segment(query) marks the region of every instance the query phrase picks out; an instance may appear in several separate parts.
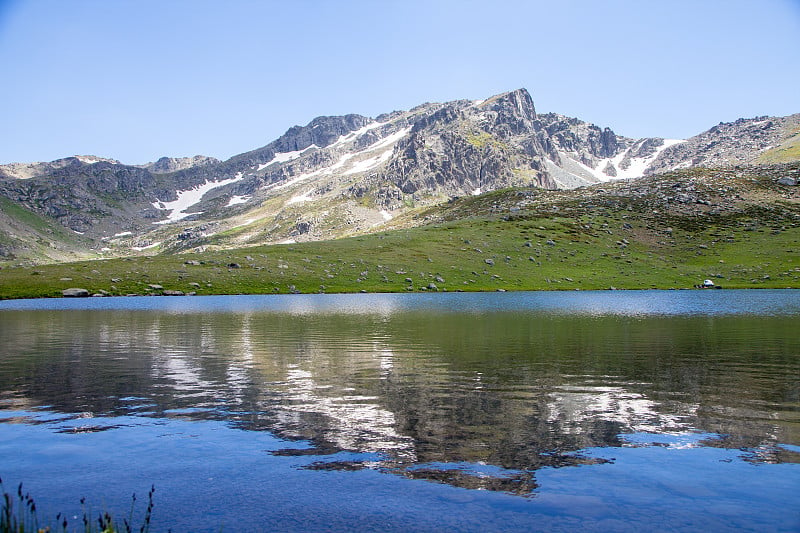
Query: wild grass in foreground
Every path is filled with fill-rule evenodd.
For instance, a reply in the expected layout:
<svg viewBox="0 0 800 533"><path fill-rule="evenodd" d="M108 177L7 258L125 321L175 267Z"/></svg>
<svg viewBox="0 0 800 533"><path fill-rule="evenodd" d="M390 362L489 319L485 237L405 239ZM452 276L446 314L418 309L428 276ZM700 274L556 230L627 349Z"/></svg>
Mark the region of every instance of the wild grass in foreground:
<svg viewBox="0 0 800 533"><path fill-rule="evenodd" d="M80 500L83 510L81 521L71 529L67 517L60 513L55 516L55 524L40 520L35 501L29 493L23 492L23 485L19 483L15 495L6 491L0 478L0 490L2 494L2 509L0 509L0 533L39 533L60 532L65 533L72 531L87 533L132 533L136 531L143 533L149 532L152 517L154 486L148 493L148 503L141 526L136 529L133 525L133 517L136 500L135 494L133 495L129 515L119 523L107 512L99 513L96 519L91 518L92 511L87 508L85 497Z"/></svg>

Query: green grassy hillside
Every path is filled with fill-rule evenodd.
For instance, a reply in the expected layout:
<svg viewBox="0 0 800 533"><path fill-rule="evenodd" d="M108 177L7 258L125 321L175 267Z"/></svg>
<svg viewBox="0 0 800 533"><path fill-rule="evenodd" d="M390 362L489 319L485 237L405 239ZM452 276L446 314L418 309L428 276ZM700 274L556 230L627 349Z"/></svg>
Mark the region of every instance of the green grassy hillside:
<svg viewBox="0 0 800 533"><path fill-rule="evenodd" d="M726 288L769 288L800 287L800 187L778 185L777 178L800 173L800 166L767 169L695 170L575 191L505 190L463 199L417 214L418 220L398 220L396 229L376 234L332 241L248 248L228 251L119 259L0 269L0 298L58 297L65 288L78 287L114 295L137 294L161 294L164 290L213 294L255 294L337 292L459 291L690 288L708 279ZM401 227L417 225L422 220L429 222L421 227Z"/></svg>
<svg viewBox="0 0 800 533"><path fill-rule="evenodd" d="M777 146L766 151L759 156L758 161L762 163L782 163L800 160L800 127L792 133L793 134Z"/></svg>

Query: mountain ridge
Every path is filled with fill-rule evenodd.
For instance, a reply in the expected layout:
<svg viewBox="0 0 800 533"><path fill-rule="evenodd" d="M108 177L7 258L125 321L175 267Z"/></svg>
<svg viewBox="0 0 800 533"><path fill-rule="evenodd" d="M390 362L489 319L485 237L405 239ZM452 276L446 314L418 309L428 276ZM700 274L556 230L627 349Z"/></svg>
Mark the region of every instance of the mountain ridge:
<svg viewBox="0 0 800 533"><path fill-rule="evenodd" d="M632 139L575 118L553 113L538 114L528 91L519 89L485 99L422 104L407 111L395 111L372 118L356 114L317 117L304 126L294 126L268 144L221 161L209 157L165 158L143 165L126 165L115 160L91 156L78 156L47 163L0 165L0 196L37 220L37 226L52 224L66 230L70 239L23 225L6 211L0 218L0 247L7 262L19 258L36 261L63 260L64 253L47 253L51 250L71 250L75 258L211 249L269 243L328 239L376 231L396 217L453 199L510 187L568 189L671 170L708 165L757 164L762 154L780 149L791 154L793 140L800 131L800 114L787 117L761 117L720 124L688 140Z"/></svg>

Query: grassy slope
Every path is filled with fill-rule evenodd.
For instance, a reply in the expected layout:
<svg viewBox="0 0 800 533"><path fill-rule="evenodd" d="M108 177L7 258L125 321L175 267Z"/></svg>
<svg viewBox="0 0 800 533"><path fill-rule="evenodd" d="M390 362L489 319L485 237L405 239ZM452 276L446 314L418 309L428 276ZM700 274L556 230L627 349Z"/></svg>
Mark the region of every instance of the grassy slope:
<svg viewBox="0 0 800 533"><path fill-rule="evenodd" d="M658 186L638 185L626 192L624 185L595 188L588 192L532 192L528 190L508 190L460 200L420 215L434 222L425 226L333 241L262 247L194 254L119 259L0 270L0 298L59 296L64 288L78 287L115 294L144 294L161 292L148 288L151 283L173 290L211 294L314 292L397 292L412 289L463 291L632 288L689 288L709 278L727 288L761 287L766 288L800 287L800 191L774 186L774 176L739 179L701 171L659 178ZM666 203L651 191L658 187L670 191L675 180L696 191L724 191L711 199L720 205Z"/></svg>
<svg viewBox="0 0 800 533"><path fill-rule="evenodd" d="M794 134L779 145L763 153L759 156L758 161L762 163L777 163L795 161L800 160L800 128Z"/></svg>
<svg viewBox="0 0 800 533"><path fill-rule="evenodd" d="M25 257L50 262L70 260L86 257L86 253L81 251L84 247L79 236L62 227L55 221L32 212L0 195L0 246L8 245L11 250L24 251ZM0 266L4 260L0 256Z"/></svg>

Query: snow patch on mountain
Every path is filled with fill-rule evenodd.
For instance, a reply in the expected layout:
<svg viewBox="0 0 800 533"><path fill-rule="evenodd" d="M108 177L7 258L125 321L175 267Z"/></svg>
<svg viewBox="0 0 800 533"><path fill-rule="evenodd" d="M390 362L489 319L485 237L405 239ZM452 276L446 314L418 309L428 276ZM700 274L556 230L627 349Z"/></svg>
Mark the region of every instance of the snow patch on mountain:
<svg viewBox="0 0 800 533"><path fill-rule="evenodd" d="M214 189L240 181L243 177L240 172L233 178L219 181L205 182L201 185L192 189L183 191L178 191L176 200L168 202L163 202L158 200L152 204L156 208L169 211L168 218L154 224L166 224L178 221L195 213L187 213L186 210L200 202L205 194Z"/></svg>
<svg viewBox="0 0 800 533"><path fill-rule="evenodd" d="M391 157L393 150L389 149L379 155L371 158L360 161L354 164L350 169L343 173L343 175L351 175L367 171L376 167L388 160Z"/></svg>
<svg viewBox="0 0 800 533"><path fill-rule="evenodd" d="M646 157L630 157L627 168L622 167L623 161L637 145L610 158L602 159L593 169L580 163L599 180L604 182L612 180L627 179L637 178L643 176L646 169L659 155L663 151L673 145L685 142L685 140L665 139L661 145L651 154ZM616 176L611 176L605 173L605 170L610 164L616 169Z"/></svg>
<svg viewBox="0 0 800 533"><path fill-rule="evenodd" d="M331 176L337 174L344 176L356 174L375 168L389 160L393 152L393 145L410 132L411 128L407 127L400 130L381 139L361 150L341 155L337 161L331 165L295 176L284 182L269 185L264 188L277 190L286 188L311 179L323 176ZM357 159L383 148L388 148L378 155L364 159ZM377 127L384 123L374 123L357 131L361 132ZM354 158L358 160L353 163L348 163Z"/></svg>
<svg viewBox="0 0 800 533"><path fill-rule="evenodd" d="M311 189L299 195L294 196L285 203L288 205L302 203L311 200L311 196L315 190Z"/></svg>
<svg viewBox="0 0 800 533"><path fill-rule="evenodd" d="M142 251L150 249L153 249L159 246L164 243L161 241L142 247L132 247L133 250L138 251Z"/></svg>
<svg viewBox="0 0 800 533"><path fill-rule="evenodd" d="M327 147L334 147L354 140L365 133L371 130L385 125L387 123L379 122L373 122L357 130L351 132L345 135L340 136L338 139Z"/></svg>
<svg viewBox="0 0 800 533"><path fill-rule="evenodd" d="M289 152L280 152L275 154L273 158L268 162L260 165L259 164L255 171L260 171L269 166L275 163L283 163L291 161L298 158L307 151L318 148L315 144L313 144L303 149Z"/></svg>
<svg viewBox="0 0 800 533"><path fill-rule="evenodd" d="M225 207L230 207L241 204L245 203L250 200L250 196L239 196L235 195L230 198L228 203Z"/></svg>
<svg viewBox="0 0 800 533"><path fill-rule="evenodd" d="M375 150L397 143L401 139L407 135L411 131L411 127L408 127L401 129L394 133L389 135L366 148L364 152Z"/></svg>

